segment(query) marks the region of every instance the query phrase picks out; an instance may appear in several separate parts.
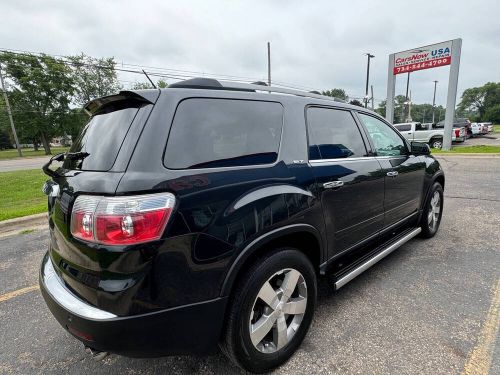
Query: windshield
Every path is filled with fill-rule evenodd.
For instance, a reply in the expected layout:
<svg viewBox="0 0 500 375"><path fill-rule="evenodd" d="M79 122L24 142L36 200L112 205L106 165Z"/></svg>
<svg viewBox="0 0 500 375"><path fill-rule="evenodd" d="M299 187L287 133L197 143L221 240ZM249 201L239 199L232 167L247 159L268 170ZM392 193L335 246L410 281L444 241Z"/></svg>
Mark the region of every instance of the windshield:
<svg viewBox="0 0 500 375"><path fill-rule="evenodd" d="M140 104L136 103L124 103L117 106L109 107L91 117L89 121L84 127L78 138L73 144L69 151L70 153L85 152L89 155L82 159L74 160L66 158L63 167L67 169L75 169L99 171L107 171L112 167L131 124L139 109Z"/></svg>

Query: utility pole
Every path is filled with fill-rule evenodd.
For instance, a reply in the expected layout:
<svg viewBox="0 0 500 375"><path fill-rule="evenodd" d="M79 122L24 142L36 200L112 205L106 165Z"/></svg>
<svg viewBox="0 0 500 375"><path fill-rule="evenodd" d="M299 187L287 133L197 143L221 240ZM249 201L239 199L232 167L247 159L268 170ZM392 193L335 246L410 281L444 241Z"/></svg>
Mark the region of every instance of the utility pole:
<svg viewBox="0 0 500 375"><path fill-rule="evenodd" d="M371 85L371 109L374 110L374 98L373 89L373 85Z"/></svg>
<svg viewBox="0 0 500 375"><path fill-rule="evenodd" d="M435 102L436 92L436 88L438 81L436 80L432 82L434 82L434 92L433 96L432 113L432 122L434 125L435 121Z"/></svg>
<svg viewBox="0 0 500 375"><path fill-rule="evenodd" d="M19 142L14 124L14 123L10 106L6 89L4 83L4 81L2 73L2 67L0 63L0 81L5 101L6 105L7 112L9 119L14 138L19 156L22 157L22 153Z"/></svg>
<svg viewBox="0 0 500 375"><path fill-rule="evenodd" d="M271 57L270 46L270 42L267 42L267 50L268 68L268 86L271 86Z"/></svg>
<svg viewBox="0 0 500 375"><path fill-rule="evenodd" d="M367 57L367 73L366 78L365 97L365 108L367 108L368 100L368 95L369 77L370 63L370 59L375 57L375 56L369 53L366 53Z"/></svg>
<svg viewBox="0 0 500 375"><path fill-rule="evenodd" d="M410 72L408 72L407 77L406 93L405 98L405 106L407 103L409 107L409 86L410 76ZM408 118L410 115L408 110L408 112Z"/></svg>
<svg viewBox="0 0 500 375"><path fill-rule="evenodd" d="M412 121L411 114L411 103L412 105L411 98L411 91L410 89L410 94L408 104L408 122L411 122Z"/></svg>

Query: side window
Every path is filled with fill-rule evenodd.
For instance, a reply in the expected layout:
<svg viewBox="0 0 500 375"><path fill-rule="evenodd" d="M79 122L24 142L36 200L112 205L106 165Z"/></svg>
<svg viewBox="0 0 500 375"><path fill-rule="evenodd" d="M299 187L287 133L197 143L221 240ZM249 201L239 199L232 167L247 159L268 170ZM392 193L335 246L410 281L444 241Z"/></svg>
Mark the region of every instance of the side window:
<svg viewBox="0 0 500 375"><path fill-rule="evenodd" d="M406 124L404 125L394 125L397 130L402 131L411 131L411 126L410 124Z"/></svg>
<svg viewBox="0 0 500 375"><path fill-rule="evenodd" d="M361 134L353 117L349 111L315 107L311 107L307 109L307 122L309 146L309 156L310 160L339 158L358 157L366 156L366 149Z"/></svg>
<svg viewBox="0 0 500 375"><path fill-rule="evenodd" d="M416 131L419 131L428 130L428 125L423 124L419 123L417 123L416 126Z"/></svg>
<svg viewBox="0 0 500 375"><path fill-rule="evenodd" d="M390 156L407 155L407 149L406 145L400 136L390 127L385 123L374 117L360 113L359 114L361 120L367 129L370 136L374 144L377 156Z"/></svg>
<svg viewBox="0 0 500 375"><path fill-rule="evenodd" d="M283 108L281 104L272 102L220 99L210 99L195 98L182 101L178 106L173 122L168 141L163 164L168 168L175 169L225 167L267 164L274 163L277 159L282 130L283 118Z"/></svg>

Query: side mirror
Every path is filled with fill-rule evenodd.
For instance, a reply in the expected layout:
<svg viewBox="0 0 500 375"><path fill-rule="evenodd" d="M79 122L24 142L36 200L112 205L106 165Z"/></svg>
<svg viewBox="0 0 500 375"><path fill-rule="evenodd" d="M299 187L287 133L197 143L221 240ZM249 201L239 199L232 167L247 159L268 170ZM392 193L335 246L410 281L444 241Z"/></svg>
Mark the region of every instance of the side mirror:
<svg viewBox="0 0 500 375"><path fill-rule="evenodd" d="M415 142L411 142L411 154L416 155L430 155L431 153L431 151L429 146L427 143Z"/></svg>

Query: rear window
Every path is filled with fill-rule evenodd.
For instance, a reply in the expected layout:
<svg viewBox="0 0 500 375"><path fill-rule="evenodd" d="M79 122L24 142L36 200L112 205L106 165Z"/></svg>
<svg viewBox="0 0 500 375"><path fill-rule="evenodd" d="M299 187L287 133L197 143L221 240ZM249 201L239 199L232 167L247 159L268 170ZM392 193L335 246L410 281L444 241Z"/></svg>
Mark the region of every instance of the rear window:
<svg viewBox="0 0 500 375"><path fill-rule="evenodd" d="M70 160L66 159L63 167L69 169L75 169L99 171L107 171L112 167L127 133L142 103L125 101L108 107L99 112L91 117L89 121L84 127L79 137L73 144L69 152L86 152L90 154L82 160Z"/></svg>
<svg viewBox="0 0 500 375"><path fill-rule="evenodd" d="M220 99L210 99L195 98L182 101L177 108L168 140L164 160L165 167L172 169L209 168L269 164L274 163L277 159L283 123L283 108L281 104L272 102Z"/></svg>

